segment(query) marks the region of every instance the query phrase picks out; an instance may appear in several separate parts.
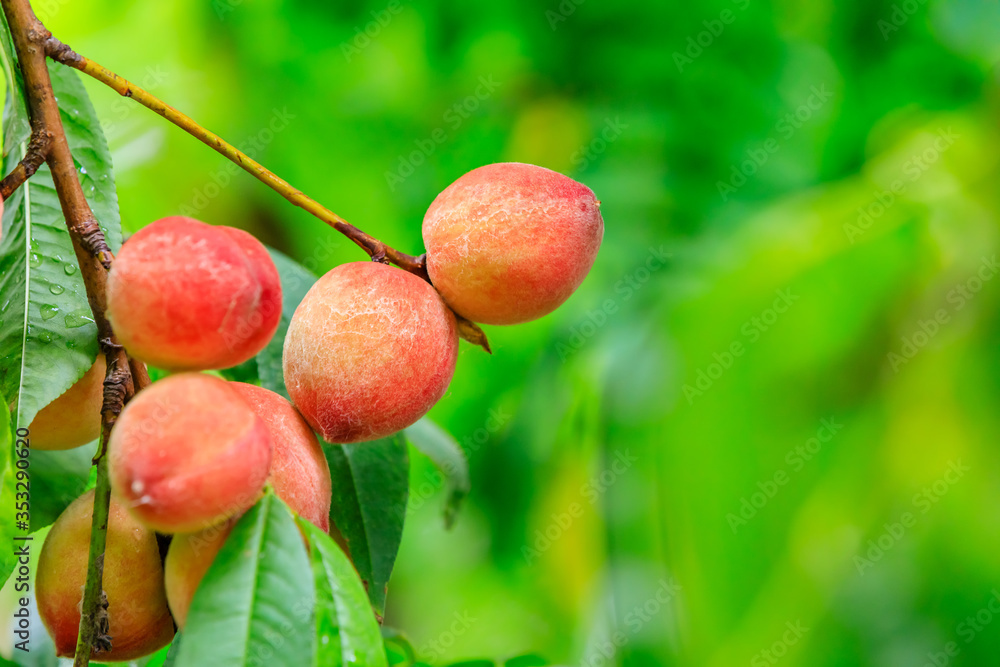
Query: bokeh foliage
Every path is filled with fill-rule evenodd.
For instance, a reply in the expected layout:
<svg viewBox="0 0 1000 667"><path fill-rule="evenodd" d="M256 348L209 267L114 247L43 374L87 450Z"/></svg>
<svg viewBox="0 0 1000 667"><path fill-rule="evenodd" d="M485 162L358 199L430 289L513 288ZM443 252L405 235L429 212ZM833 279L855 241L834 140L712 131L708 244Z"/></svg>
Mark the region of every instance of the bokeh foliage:
<svg viewBox="0 0 1000 667"><path fill-rule="evenodd" d="M429 461L414 459L410 514L388 600L387 624L405 631L428 662L537 653L562 664L695 665L768 664L760 652L774 649L783 665L921 665L954 641L960 664L987 664L1000 647L1000 622L965 621L990 605L1000 573L999 456L1000 355L998 349L1000 281L985 277L998 246L997 121L1000 110L1000 8L982 0L762 2L412 2L39 0L38 12L62 39L194 116L348 219L405 251L420 251L420 217L436 193L462 173L484 163L516 159L558 169L590 185L601 200L608 231L597 264L581 290L557 313L531 325L489 329L494 357L464 345L452 389L431 415L461 441L471 457L472 489L454 529L446 533L439 516L445 487ZM317 273L364 256L356 248L152 114L87 82L113 151L124 228L178 212L246 228ZM730 518L769 489L776 491L743 525ZM724 197L719 191L734 169L754 172ZM880 538L888 548L869 567L858 562ZM617 659L602 659L602 647L618 638ZM691 38L705 45L678 66ZM897 540L892 532L907 512L914 518ZM969 470L945 477L958 461ZM941 131L955 140L933 144Z"/></svg>

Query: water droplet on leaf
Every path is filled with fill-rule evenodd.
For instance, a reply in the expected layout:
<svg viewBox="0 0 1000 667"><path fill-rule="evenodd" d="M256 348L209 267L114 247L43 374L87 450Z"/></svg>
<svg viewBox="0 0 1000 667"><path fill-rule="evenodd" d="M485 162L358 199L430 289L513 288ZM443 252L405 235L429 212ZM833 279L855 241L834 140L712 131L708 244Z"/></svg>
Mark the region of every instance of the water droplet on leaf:
<svg viewBox="0 0 1000 667"><path fill-rule="evenodd" d="M40 306L40 310L41 316L43 321L51 319L58 313L59 309L57 306L49 304L44 304Z"/></svg>
<svg viewBox="0 0 1000 667"><path fill-rule="evenodd" d="M64 321L67 328L78 328L94 322L92 314L89 310L83 309L64 315Z"/></svg>
<svg viewBox="0 0 1000 667"><path fill-rule="evenodd" d="M64 267L64 271L66 275L71 275L75 274L76 270L77 270L75 265L71 263L67 263Z"/></svg>
<svg viewBox="0 0 1000 667"><path fill-rule="evenodd" d="M63 286L56 284L52 284L49 286L49 290L53 295L58 295L62 294L65 290Z"/></svg>
<svg viewBox="0 0 1000 667"><path fill-rule="evenodd" d="M41 257L36 253L32 253L30 257L29 262L30 267L35 268L39 267L41 263Z"/></svg>

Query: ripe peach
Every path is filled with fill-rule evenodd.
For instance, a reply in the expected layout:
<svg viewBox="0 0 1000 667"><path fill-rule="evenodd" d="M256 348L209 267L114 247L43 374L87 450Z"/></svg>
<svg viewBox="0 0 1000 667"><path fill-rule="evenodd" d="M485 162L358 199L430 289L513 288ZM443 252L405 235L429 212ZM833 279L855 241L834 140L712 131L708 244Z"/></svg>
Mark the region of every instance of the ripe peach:
<svg viewBox="0 0 1000 667"><path fill-rule="evenodd" d="M168 217L154 222L133 235L122 248L109 275L107 293L109 320L122 343L132 355L155 366L171 370L194 370L231 367L249 359L262 349L274 334L280 320L281 290L277 270L264 247L249 234L233 228L211 226L187 217Z"/></svg>
<svg viewBox="0 0 1000 667"><path fill-rule="evenodd" d="M179 628L183 630L193 596L216 556L221 549L235 524L234 520L225 522L198 532L175 535L171 541L164 563L164 584L169 607Z"/></svg>
<svg viewBox="0 0 1000 667"><path fill-rule="evenodd" d="M377 262L360 262L341 265L328 272L309 290L290 321L283 351L284 380L292 401L312 427L331 443L350 443L376 439L399 431L423 416L443 395L454 373L458 344L456 320L433 287L413 274Z"/></svg>
<svg viewBox="0 0 1000 667"><path fill-rule="evenodd" d="M106 372L106 362L103 353L99 352L95 363L83 376L65 392L37 413L29 427L31 448L39 450L64 450L82 446L98 438L101 428L101 411L103 403L103 383Z"/></svg>
<svg viewBox="0 0 1000 667"><path fill-rule="evenodd" d="M303 418L285 398L270 390L245 383L231 382L230 386L243 398L264 422L270 433L274 446L274 452L268 479L276 494L297 514L308 520L325 532L329 530L329 519L331 499L331 475L325 455L313 431Z"/></svg>
<svg viewBox="0 0 1000 667"><path fill-rule="evenodd" d="M423 237L427 252L427 269L434 285L455 312L472 321L493 324L513 324L534 320L554 310L574 292L591 269L603 237L604 225L594 193L589 188L565 176L545 168L519 163L505 163L483 166L465 174L438 195L429 208L423 220Z"/></svg>
<svg viewBox="0 0 1000 667"><path fill-rule="evenodd" d="M131 512L149 527L165 533L194 531L241 513L251 506L261 494L272 458L272 442L266 425L229 383L216 377L197 373L183 373L162 379L141 392L126 406L112 432L109 444L109 466L113 490L126 501Z"/></svg>
<svg viewBox="0 0 1000 667"><path fill-rule="evenodd" d="M108 652L97 652L93 656L96 661L128 661L153 653L169 643L174 634L174 624L168 608L164 590L164 573L155 534L133 518L119 501L113 498L110 507L102 586L108 598L108 616L112 649ZM50 530L39 557L36 584L37 603L40 617L52 638L59 656L72 657L75 651L80 620L80 608L87 571L94 493L92 489L78 498L66 508Z"/></svg>

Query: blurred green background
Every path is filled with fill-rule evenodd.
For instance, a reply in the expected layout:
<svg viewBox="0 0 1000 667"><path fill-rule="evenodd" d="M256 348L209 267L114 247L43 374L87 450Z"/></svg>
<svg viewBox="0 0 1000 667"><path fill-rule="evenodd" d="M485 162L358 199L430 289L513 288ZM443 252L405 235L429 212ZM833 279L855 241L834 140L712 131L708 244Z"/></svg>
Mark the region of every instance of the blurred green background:
<svg viewBox="0 0 1000 667"><path fill-rule="evenodd" d="M472 460L474 490L454 530L443 530L440 483L427 461L416 459L412 510L390 591L387 624L405 631L425 659L433 663L534 652L565 665L986 665L1000 651L1000 380L998 122L1000 115L1000 4L983 0L658 2L578 0L496 3L414 2L38 0L37 12L63 41L189 113L349 220L404 251L419 252L421 215L437 193L464 172L488 162L525 161L558 170L589 185L603 202L606 238L590 278L559 312L526 326L489 328L493 357L464 344L452 388L431 414L464 444ZM364 257L358 249L189 137L133 103L87 82L113 149L124 225L133 231L159 217L179 213L246 228L317 272Z"/></svg>

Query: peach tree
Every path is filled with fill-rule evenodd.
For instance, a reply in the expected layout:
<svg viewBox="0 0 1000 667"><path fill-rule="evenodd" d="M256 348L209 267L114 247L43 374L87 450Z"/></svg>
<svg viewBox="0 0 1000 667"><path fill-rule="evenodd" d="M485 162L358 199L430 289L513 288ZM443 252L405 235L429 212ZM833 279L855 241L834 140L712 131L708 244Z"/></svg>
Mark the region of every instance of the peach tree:
<svg viewBox="0 0 1000 667"><path fill-rule="evenodd" d="M407 513L410 444L438 464L450 486L444 518L449 525L469 487L468 464L458 443L424 415L447 393L462 340L491 351L480 323L511 326L552 312L581 284L596 256L604 232L598 201L588 188L548 169L517 163L486 165L467 173L433 199L422 224L426 254L408 255L355 227L182 113L55 39L35 17L28 0L3 0L0 45L8 91L3 117L3 214L0 241L0 387L8 407L1 419L0 529L14 548L0 552L0 574L17 592L14 661L28 665L28 650L72 658L74 665L144 659L148 665L385 665L416 661L401 633L382 627L386 593ZM94 78L173 123L357 244L370 260L346 263L318 277L241 230L174 215L151 222L123 243L111 156L78 73ZM543 664L529 655L508 664Z"/></svg>

